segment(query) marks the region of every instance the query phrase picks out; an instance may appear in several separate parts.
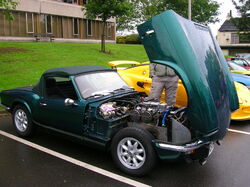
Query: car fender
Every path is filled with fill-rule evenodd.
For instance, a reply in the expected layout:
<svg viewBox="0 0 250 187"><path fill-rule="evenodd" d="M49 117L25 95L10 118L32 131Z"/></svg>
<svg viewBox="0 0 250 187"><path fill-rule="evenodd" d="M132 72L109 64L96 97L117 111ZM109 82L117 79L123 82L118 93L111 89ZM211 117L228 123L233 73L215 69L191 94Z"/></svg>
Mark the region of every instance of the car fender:
<svg viewBox="0 0 250 187"><path fill-rule="evenodd" d="M15 99L12 105L11 109L12 111L17 104L21 104L25 106L31 115L32 113L31 108L30 107L26 101L22 99L18 98L16 99Z"/></svg>

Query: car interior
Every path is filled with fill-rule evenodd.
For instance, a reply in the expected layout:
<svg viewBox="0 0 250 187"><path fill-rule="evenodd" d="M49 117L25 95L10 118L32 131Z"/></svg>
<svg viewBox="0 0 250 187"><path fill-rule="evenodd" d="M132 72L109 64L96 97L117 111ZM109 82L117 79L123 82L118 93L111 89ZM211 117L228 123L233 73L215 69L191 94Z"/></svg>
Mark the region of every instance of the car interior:
<svg viewBox="0 0 250 187"><path fill-rule="evenodd" d="M71 80L69 78L59 77L47 77L45 82L46 86L46 95L48 98L55 99L64 99L69 98L74 100L78 100L78 97L76 93L73 85Z"/></svg>

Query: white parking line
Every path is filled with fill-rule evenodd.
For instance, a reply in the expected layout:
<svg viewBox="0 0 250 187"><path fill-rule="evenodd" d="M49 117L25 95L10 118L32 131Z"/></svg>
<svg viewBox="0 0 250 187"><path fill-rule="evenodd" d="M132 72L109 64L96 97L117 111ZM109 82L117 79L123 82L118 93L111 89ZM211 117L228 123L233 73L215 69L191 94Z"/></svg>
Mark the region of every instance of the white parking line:
<svg viewBox="0 0 250 187"><path fill-rule="evenodd" d="M249 135L250 135L250 132L243 131L232 129L228 129L228 131L242 134Z"/></svg>
<svg viewBox="0 0 250 187"><path fill-rule="evenodd" d="M89 164L70 157L57 152L41 146L28 141L13 135L0 130L0 134L14 140L19 142L36 149L51 155L66 161L79 166L95 172L97 173L116 180L133 186L144 187L150 187L147 185L134 180L118 175L108 171Z"/></svg>

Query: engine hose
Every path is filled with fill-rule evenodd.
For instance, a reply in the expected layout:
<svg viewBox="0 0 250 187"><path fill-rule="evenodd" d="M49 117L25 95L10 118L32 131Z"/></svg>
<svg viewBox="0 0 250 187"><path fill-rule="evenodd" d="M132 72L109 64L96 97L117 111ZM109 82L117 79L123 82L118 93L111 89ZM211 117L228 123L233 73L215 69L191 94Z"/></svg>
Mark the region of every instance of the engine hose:
<svg viewBox="0 0 250 187"><path fill-rule="evenodd" d="M121 102L128 103L132 105L133 105L137 104L133 102L134 101L122 100L116 100L116 102Z"/></svg>
<svg viewBox="0 0 250 187"><path fill-rule="evenodd" d="M166 119L168 115L170 110L166 110L164 113L162 121L162 126L165 126L165 119Z"/></svg>

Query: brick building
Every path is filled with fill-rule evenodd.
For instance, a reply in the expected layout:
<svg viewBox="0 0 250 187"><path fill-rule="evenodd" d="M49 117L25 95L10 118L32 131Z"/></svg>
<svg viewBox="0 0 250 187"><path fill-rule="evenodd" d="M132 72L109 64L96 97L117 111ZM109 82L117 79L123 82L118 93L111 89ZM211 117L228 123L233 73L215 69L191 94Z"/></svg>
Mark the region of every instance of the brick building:
<svg viewBox="0 0 250 187"><path fill-rule="evenodd" d="M102 22L99 20L88 20L81 9L88 0L16 0L19 4L16 9L13 13L15 20L13 21L9 21L4 18L3 12L0 8L0 40L27 41L34 40L34 34L40 33L53 35L55 37L55 41L69 41L92 42L100 42L101 38L102 30ZM109 19L107 25L106 36L107 42L115 42L115 19Z"/></svg>

